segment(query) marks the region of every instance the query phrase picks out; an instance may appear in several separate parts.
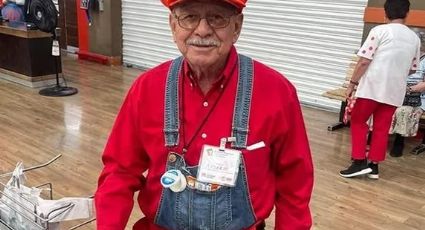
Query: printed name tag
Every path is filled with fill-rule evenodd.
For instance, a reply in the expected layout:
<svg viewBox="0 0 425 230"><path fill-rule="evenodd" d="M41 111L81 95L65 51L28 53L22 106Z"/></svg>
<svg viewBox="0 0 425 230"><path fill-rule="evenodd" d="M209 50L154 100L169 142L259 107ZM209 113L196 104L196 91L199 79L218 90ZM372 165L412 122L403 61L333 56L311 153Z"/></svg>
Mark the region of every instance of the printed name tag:
<svg viewBox="0 0 425 230"><path fill-rule="evenodd" d="M218 147L208 145L204 145L202 150L197 177L197 180L206 183L218 184L220 185L233 187L236 183L237 176L239 171L241 152L237 150L231 149L222 149L222 150Z"/></svg>

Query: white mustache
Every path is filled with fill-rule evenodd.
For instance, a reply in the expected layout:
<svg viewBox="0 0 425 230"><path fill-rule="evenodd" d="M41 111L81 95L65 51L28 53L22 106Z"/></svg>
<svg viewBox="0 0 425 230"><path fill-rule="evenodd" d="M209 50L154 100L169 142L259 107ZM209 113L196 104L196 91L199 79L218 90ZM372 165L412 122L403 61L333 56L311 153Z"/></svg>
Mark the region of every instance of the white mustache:
<svg viewBox="0 0 425 230"><path fill-rule="evenodd" d="M213 39L188 39L186 43L187 45L202 46L219 46L220 44L220 42Z"/></svg>

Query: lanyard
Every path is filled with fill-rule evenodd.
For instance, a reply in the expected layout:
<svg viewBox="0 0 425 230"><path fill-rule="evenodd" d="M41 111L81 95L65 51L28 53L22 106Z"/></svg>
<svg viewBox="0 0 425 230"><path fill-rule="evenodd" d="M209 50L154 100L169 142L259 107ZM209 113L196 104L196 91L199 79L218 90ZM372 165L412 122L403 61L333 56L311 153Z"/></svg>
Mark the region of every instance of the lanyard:
<svg viewBox="0 0 425 230"><path fill-rule="evenodd" d="M180 105L182 117L181 119L183 144L182 155L186 154L186 153L193 142L196 136L198 135L202 128L205 124L212 113L215 109L223 94L230 79L227 79L227 80L224 84L218 97L211 108L207 114L203 119L201 123L198 127L195 132L189 140L189 142L186 142L185 128L184 119L185 115L184 102L185 100L184 79L180 82L182 82L181 86L182 88L181 105ZM233 74L236 65L234 65L230 74L229 78L233 76Z"/></svg>

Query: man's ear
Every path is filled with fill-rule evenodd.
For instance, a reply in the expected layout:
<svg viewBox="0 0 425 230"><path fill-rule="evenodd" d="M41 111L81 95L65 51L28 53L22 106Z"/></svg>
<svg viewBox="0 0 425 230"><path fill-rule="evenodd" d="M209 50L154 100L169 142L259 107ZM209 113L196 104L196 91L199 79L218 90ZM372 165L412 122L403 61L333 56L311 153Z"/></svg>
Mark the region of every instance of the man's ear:
<svg viewBox="0 0 425 230"><path fill-rule="evenodd" d="M242 28L244 16L241 12L240 14L236 15L235 17L234 26L235 24L234 30L233 43L236 43L240 35Z"/></svg>
<svg viewBox="0 0 425 230"><path fill-rule="evenodd" d="M176 40L175 33L176 27L177 23L176 25L176 20L174 16L170 13L169 16L169 24L173 37L174 43Z"/></svg>

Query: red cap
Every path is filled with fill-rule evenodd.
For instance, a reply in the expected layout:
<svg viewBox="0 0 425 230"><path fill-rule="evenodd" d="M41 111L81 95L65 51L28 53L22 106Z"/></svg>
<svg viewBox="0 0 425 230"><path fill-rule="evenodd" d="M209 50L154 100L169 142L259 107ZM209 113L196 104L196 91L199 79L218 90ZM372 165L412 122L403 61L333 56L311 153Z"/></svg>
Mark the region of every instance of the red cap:
<svg viewBox="0 0 425 230"><path fill-rule="evenodd" d="M241 11L246 5L247 0L221 0L224 1L235 6L236 7ZM166 7L171 8L177 4L188 0L161 0L161 1Z"/></svg>

